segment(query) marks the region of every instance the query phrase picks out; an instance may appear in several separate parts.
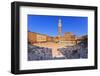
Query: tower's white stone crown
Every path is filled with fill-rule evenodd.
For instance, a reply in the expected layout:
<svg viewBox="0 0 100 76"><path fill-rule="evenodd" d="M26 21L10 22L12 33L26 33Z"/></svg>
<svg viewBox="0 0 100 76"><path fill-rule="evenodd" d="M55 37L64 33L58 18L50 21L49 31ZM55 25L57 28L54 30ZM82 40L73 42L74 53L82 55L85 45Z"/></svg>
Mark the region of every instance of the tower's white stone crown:
<svg viewBox="0 0 100 76"><path fill-rule="evenodd" d="M61 19L59 19L58 27L61 27L62 26L61 21Z"/></svg>

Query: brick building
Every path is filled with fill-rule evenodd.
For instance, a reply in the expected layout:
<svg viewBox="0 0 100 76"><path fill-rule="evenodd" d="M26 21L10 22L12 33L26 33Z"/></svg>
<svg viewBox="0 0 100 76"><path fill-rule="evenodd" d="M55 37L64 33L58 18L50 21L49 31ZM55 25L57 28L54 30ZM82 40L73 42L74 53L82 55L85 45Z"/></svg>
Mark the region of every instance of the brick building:
<svg viewBox="0 0 100 76"><path fill-rule="evenodd" d="M58 35L54 37L49 36L45 34L42 34L34 32L28 32L28 42L32 44L35 43L48 42L57 42L55 43L60 42L62 42L68 44L70 46L74 45L80 42L83 38L84 37L79 37L79 38L74 35L73 33L69 32L65 32L63 36L62 35L62 26L61 19L59 19L58 24Z"/></svg>

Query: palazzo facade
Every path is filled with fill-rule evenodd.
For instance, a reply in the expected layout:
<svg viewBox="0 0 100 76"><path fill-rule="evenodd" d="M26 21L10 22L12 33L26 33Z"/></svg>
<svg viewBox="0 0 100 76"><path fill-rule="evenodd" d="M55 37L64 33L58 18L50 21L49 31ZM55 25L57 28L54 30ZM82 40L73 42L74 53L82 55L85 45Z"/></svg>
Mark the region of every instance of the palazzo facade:
<svg viewBox="0 0 100 76"><path fill-rule="evenodd" d="M62 33L62 28L61 19L59 19L58 24L58 35L54 37L46 35L47 34L42 34L34 32L28 32L28 42L32 44L35 43L49 42L54 42L58 43L59 42L68 44L70 46L74 45L81 41L83 39L81 37L77 38L73 33L69 32L65 32L63 36Z"/></svg>

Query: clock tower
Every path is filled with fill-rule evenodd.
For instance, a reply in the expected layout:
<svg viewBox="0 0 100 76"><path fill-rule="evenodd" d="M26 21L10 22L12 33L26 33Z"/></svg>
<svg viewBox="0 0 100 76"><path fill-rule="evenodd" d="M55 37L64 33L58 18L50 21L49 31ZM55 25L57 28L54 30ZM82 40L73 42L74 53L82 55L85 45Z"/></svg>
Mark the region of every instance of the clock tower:
<svg viewBox="0 0 100 76"><path fill-rule="evenodd" d="M59 19L58 26L58 37L61 37L62 35L62 28L61 19Z"/></svg>
<svg viewBox="0 0 100 76"><path fill-rule="evenodd" d="M58 24L58 41L61 42L62 34L62 26L61 19L59 19Z"/></svg>

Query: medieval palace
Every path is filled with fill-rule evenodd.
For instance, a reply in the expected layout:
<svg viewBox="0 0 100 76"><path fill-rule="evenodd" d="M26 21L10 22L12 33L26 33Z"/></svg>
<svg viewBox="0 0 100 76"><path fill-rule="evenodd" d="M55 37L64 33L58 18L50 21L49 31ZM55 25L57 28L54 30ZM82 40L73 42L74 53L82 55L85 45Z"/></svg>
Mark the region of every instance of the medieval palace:
<svg viewBox="0 0 100 76"><path fill-rule="evenodd" d="M49 36L45 34L35 33L37 32L30 32L29 30L28 35L28 42L32 44L37 43L50 42L63 43L65 43L69 45L70 46L72 46L76 44L81 41L84 37L79 37L79 38L74 35L74 34L70 32L65 32L63 37L62 35L62 26L61 19L59 19L58 26L58 35L54 37Z"/></svg>

